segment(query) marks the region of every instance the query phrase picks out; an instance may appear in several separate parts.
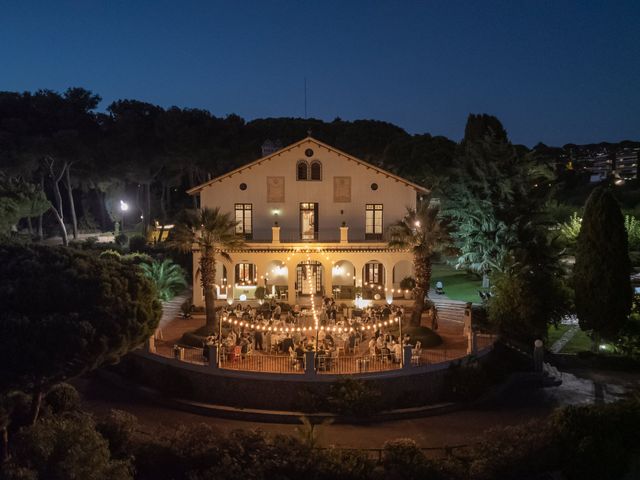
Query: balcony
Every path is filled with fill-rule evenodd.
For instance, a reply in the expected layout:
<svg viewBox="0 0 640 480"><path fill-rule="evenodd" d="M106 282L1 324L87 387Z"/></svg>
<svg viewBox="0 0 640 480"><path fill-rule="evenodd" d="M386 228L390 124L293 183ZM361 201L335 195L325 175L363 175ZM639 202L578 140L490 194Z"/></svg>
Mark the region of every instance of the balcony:
<svg viewBox="0 0 640 480"><path fill-rule="evenodd" d="M277 226L273 226L271 232L261 231L254 231L252 239L246 241L247 243L254 244L321 244L331 243L344 244L355 243L360 244L364 243L373 244L386 244L386 241L381 234L366 234L361 230L357 236L350 235L349 227L339 227L331 229L319 229L311 239L308 235L303 237L298 229L291 229Z"/></svg>

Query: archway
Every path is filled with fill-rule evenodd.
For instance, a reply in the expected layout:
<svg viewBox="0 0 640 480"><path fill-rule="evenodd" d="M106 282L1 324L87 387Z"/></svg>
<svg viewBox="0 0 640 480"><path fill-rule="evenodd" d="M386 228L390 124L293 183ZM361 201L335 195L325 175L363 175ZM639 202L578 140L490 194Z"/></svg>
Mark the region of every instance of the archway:
<svg viewBox="0 0 640 480"><path fill-rule="evenodd" d="M371 260L364 265L362 277L363 281L363 298L368 299L377 299L384 298L385 272L384 264L376 260Z"/></svg>
<svg viewBox="0 0 640 480"><path fill-rule="evenodd" d="M392 280L394 292L394 296L399 297L405 296L405 291L401 288L400 284L402 280L408 277L414 278L413 263L407 260L402 260L394 264L393 271L393 276ZM408 294L410 292L406 292Z"/></svg>
<svg viewBox="0 0 640 480"><path fill-rule="evenodd" d="M266 266L266 270L260 278L263 286L265 287L266 295L279 300L287 300L288 282L288 268L283 261L275 260L270 262Z"/></svg>
<svg viewBox="0 0 640 480"><path fill-rule="evenodd" d="M335 262L332 268L332 280L333 290L332 294L335 299L355 299L355 283L356 271L354 265L350 262L346 260L341 260L336 262Z"/></svg>
<svg viewBox="0 0 640 480"><path fill-rule="evenodd" d="M308 260L299 263L296 268L296 289L299 295L306 296L323 294L323 268L321 263L316 261Z"/></svg>

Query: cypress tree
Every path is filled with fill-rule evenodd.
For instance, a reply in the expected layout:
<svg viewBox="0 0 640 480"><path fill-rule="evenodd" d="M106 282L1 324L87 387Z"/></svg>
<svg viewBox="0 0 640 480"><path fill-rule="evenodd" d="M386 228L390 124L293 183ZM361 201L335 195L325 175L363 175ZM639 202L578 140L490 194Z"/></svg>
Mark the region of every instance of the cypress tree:
<svg viewBox="0 0 640 480"><path fill-rule="evenodd" d="M631 266L628 251L628 239L623 216L619 205L608 186L600 186L593 190L586 203L580 232L577 239L576 258L574 272L575 304L580 326L584 330L591 330L595 349L601 338L614 340L630 313L632 302L632 291L630 281Z"/></svg>

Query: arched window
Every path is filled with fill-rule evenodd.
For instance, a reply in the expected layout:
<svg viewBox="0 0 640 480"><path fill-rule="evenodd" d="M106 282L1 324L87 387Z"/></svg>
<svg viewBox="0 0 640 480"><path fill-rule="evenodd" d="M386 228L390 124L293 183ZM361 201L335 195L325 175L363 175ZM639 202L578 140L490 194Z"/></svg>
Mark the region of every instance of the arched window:
<svg viewBox="0 0 640 480"><path fill-rule="evenodd" d="M321 180L322 172L322 167L320 162L318 161L313 161L311 164L311 180Z"/></svg>
<svg viewBox="0 0 640 480"><path fill-rule="evenodd" d="M308 180L308 166L306 161L302 160L297 163L297 180Z"/></svg>

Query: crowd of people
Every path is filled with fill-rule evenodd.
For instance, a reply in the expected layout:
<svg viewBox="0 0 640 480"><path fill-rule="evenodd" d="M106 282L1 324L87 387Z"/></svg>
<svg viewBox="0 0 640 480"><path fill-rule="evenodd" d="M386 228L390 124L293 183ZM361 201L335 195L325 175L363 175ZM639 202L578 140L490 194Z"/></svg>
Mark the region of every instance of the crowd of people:
<svg viewBox="0 0 640 480"><path fill-rule="evenodd" d="M238 351L243 356L255 351L267 354L280 354L302 359L305 351L314 350L318 356L331 358L348 354L385 355L399 363L402 353L402 344L410 344L411 338L406 334L401 340L395 332L391 334L391 326L397 326L396 319L404 318L404 308L394 305L372 306L362 309L349 308L337 305L333 298L325 297L317 309L315 318L310 308L303 308L298 305L292 307L272 301L256 307L248 304L244 305L227 306L219 311L223 324L221 343L224 355L235 355ZM207 345L218 343L217 335L213 335L206 340Z"/></svg>

